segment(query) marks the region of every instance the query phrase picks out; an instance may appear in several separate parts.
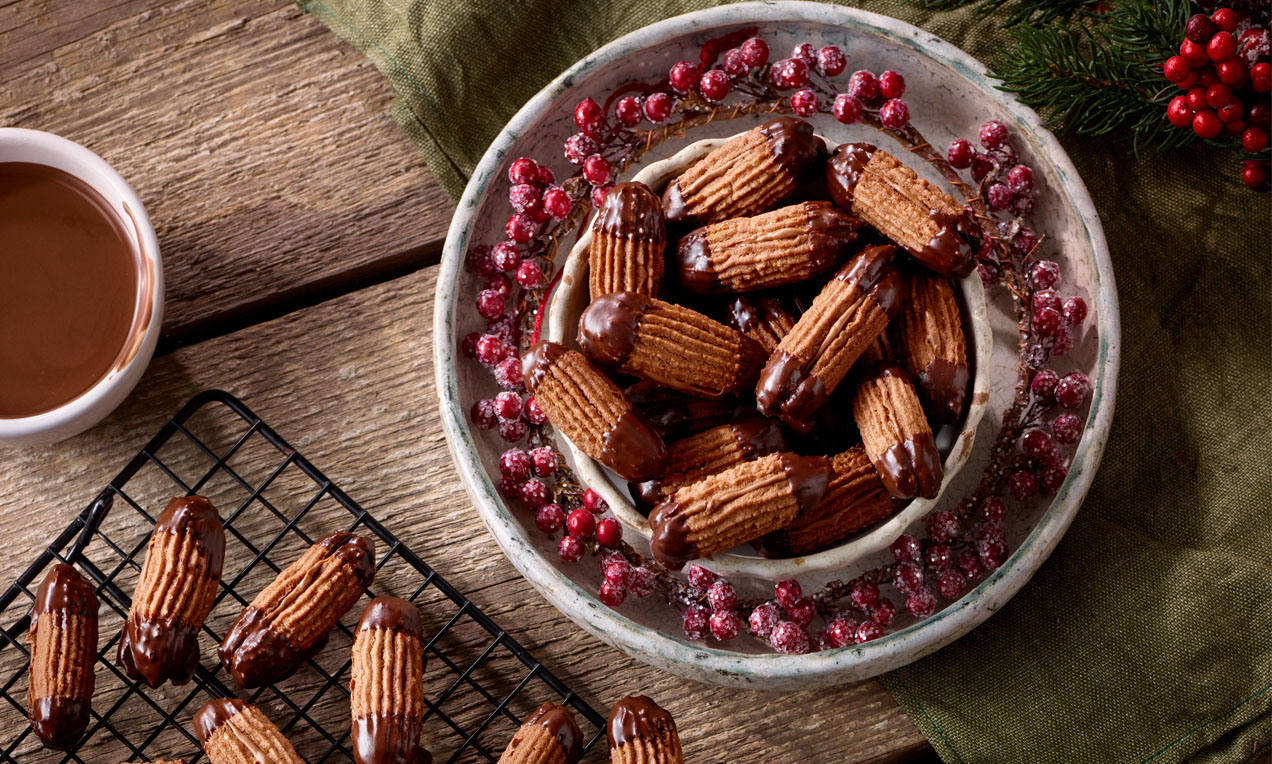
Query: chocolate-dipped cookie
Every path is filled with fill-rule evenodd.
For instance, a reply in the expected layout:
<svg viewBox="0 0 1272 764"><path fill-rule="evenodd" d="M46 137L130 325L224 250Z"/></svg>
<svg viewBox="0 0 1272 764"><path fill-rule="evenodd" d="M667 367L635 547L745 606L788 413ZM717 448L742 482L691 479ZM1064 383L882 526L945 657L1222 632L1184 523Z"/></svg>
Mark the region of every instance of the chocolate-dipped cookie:
<svg viewBox="0 0 1272 764"><path fill-rule="evenodd" d="M607 193L592 227L593 235L589 250L589 286L591 299L617 292L634 292L653 297L657 296L663 275L666 240L665 223L660 199L641 182L624 182L616 185Z"/></svg>
<svg viewBox="0 0 1272 764"><path fill-rule="evenodd" d="M675 721L670 714L648 697L643 695L625 697L616 703L611 710L607 726L610 764L683 764L683 752Z"/></svg>
<svg viewBox="0 0 1272 764"><path fill-rule="evenodd" d="M408 601L392 597L377 597L368 603L361 616L354 639L350 687L353 747L356 764L429 764L432 755L421 745L422 720L426 710L423 687L424 651L418 609Z"/></svg>
<svg viewBox="0 0 1272 764"><path fill-rule="evenodd" d="M669 444L666 470L660 479L632 485L634 503L642 512L647 512L680 487L747 461L788 449L780 424L772 419L750 416L715 427Z"/></svg>
<svg viewBox="0 0 1272 764"><path fill-rule="evenodd" d="M193 721L197 737L211 764L305 764L290 743L259 708L237 698L224 698L210 701L195 714Z"/></svg>
<svg viewBox="0 0 1272 764"><path fill-rule="evenodd" d="M893 345L902 364L914 377L920 398L929 417L936 423L956 423L963 412L969 379L966 342L962 326L962 316L949 280L924 273L914 273L910 279L910 298L903 305L890 332L894 340Z"/></svg>
<svg viewBox="0 0 1272 764"><path fill-rule="evenodd" d="M499 764L576 764L582 755L582 734L569 709L551 702L545 702L526 718L505 749L499 760Z"/></svg>
<svg viewBox="0 0 1272 764"><path fill-rule="evenodd" d="M94 668L98 636L98 599L91 585L71 566L59 563L52 566L37 591L31 614L31 624L28 640L30 651L27 704L30 727L46 748L70 751L87 728L95 682Z"/></svg>

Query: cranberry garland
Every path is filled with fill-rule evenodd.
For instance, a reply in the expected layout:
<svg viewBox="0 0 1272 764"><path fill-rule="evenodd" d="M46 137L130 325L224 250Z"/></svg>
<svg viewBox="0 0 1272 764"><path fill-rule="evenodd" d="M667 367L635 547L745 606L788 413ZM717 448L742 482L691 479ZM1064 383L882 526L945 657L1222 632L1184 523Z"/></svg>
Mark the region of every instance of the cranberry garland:
<svg viewBox="0 0 1272 764"><path fill-rule="evenodd" d="M488 321L487 332L470 334L461 342L464 354L489 368L503 392L475 403L469 415L479 430L496 429L508 443L528 443L505 450L499 461L501 493L533 510L536 528L550 536L564 529L557 546L561 560L573 563L595 554L603 572L598 598L610 608L657 592L681 612L684 633L691 639L730 642L746 631L780 653L795 654L865 642L883 636L899 609L879 588L891 584L913 616L921 619L935 612L939 598L957 600L971 583L1002 565L1009 553L1004 526L1008 497L1022 503L1057 490L1067 474L1067 447L1077 443L1083 422L1075 413L1091 392L1088 378L1076 370L1062 376L1044 365L1068 352L1087 315L1083 298L1059 296L1060 265L1035 257L1043 238L1022 223L1034 205L1033 170L1018 161L1004 123L990 120L978 132L979 150L964 138L952 142L943 156L911 126L903 76L896 72L853 71L841 92L830 84L848 68L840 48L799 43L789 57L769 63L769 46L751 28L704 44L697 62L679 61L661 82L625 84L602 105L587 97L572 114L579 131L565 140L564 157L579 169L558 185L551 170L523 156L509 166L511 214L502 243L473 247L466 266L486 283L476 297L477 312ZM657 143L712 121L773 112L793 113L804 118L827 113L842 124L866 123L894 137L911 152L935 166L966 201L988 242L977 260L983 283L1010 290L1019 331L1019 370L1014 401L1006 411L981 483L955 509L933 513L925 521L926 539L903 534L889 546L895 561L847 581L835 581L807 597L796 580L778 581L771 600L741 601L730 581L691 563L681 579L622 541L622 528L597 492L579 485L550 440L550 425L533 399L524 397L519 356L541 333L542 305L555 283L555 256L563 239L584 221L626 167ZM818 617L824 625L813 638L808 631Z"/></svg>
<svg viewBox="0 0 1272 764"><path fill-rule="evenodd" d="M1239 145L1241 151L1256 158L1242 160L1241 179L1248 187L1262 191L1269 191L1269 130L1272 117L1268 94L1272 89L1272 66L1269 62L1272 39L1267 28L1261 27L1232 8L1217 8L1211 15L1195 14L1187 22L1178 55L1172 56L1162 64L1162 73L1167 80L1187 93L1171 99L1165 116L1175 128L1191 128L1199 138Z"/></svg>

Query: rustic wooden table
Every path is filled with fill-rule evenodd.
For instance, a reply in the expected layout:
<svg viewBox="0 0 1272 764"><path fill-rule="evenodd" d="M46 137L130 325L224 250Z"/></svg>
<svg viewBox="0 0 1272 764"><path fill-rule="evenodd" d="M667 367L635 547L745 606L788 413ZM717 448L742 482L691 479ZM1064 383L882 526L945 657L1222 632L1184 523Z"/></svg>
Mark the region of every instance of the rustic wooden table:
<svg viewBox="0 0 1272 764"><path fill-rule="evenodd" d="M655 672L588 636L546 603L505 560L472 510L448 455L432 390L431 316L437 264L453 205L389 115L390 89L367 59L283 0L0 0L0 124L52 131L91 148L120 171L145 202L158 233L167 275L167 313L159 352L134 394L103 425L50 448L0 452L0 537L5 539L0 582L9 582L188 398L213 386L234 392L556 672L600 708L634 691L651 694L672 711L684 732L687 759L696 762L881 762L935 760L935 755L909 718L874 680L789 695L723 690Z"/></svg>

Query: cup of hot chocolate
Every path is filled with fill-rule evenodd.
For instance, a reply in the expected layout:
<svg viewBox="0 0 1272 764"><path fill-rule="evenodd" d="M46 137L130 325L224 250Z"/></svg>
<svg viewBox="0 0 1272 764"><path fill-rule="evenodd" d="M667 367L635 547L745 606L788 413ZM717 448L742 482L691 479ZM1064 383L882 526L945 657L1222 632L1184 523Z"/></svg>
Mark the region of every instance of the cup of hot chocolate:
<svg viewBox="0 0 1272 764"><path fill-rule="evenodd" d="M120 175L95 153L73 142L45 132L15 128L0 128L0 447L45 445L77 434L100 422L133 390L153 355L163 317L163 274L157 239L140 200Z"/></svg>

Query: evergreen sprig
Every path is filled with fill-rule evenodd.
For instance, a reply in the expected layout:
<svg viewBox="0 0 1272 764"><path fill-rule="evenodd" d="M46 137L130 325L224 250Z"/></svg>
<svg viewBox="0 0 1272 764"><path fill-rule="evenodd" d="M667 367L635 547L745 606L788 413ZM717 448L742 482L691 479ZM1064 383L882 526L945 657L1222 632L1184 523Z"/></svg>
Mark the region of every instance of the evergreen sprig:
<svg viewBox="0 0 1272 764"><path fill-rule="evenodd" d="M977 15L984 16L1003 11L1002 27L1011 27L1023 24L1042 25L1099 11L1105 0L918 0L923 8L941 11L951 10L975 4Z"/></svg>

